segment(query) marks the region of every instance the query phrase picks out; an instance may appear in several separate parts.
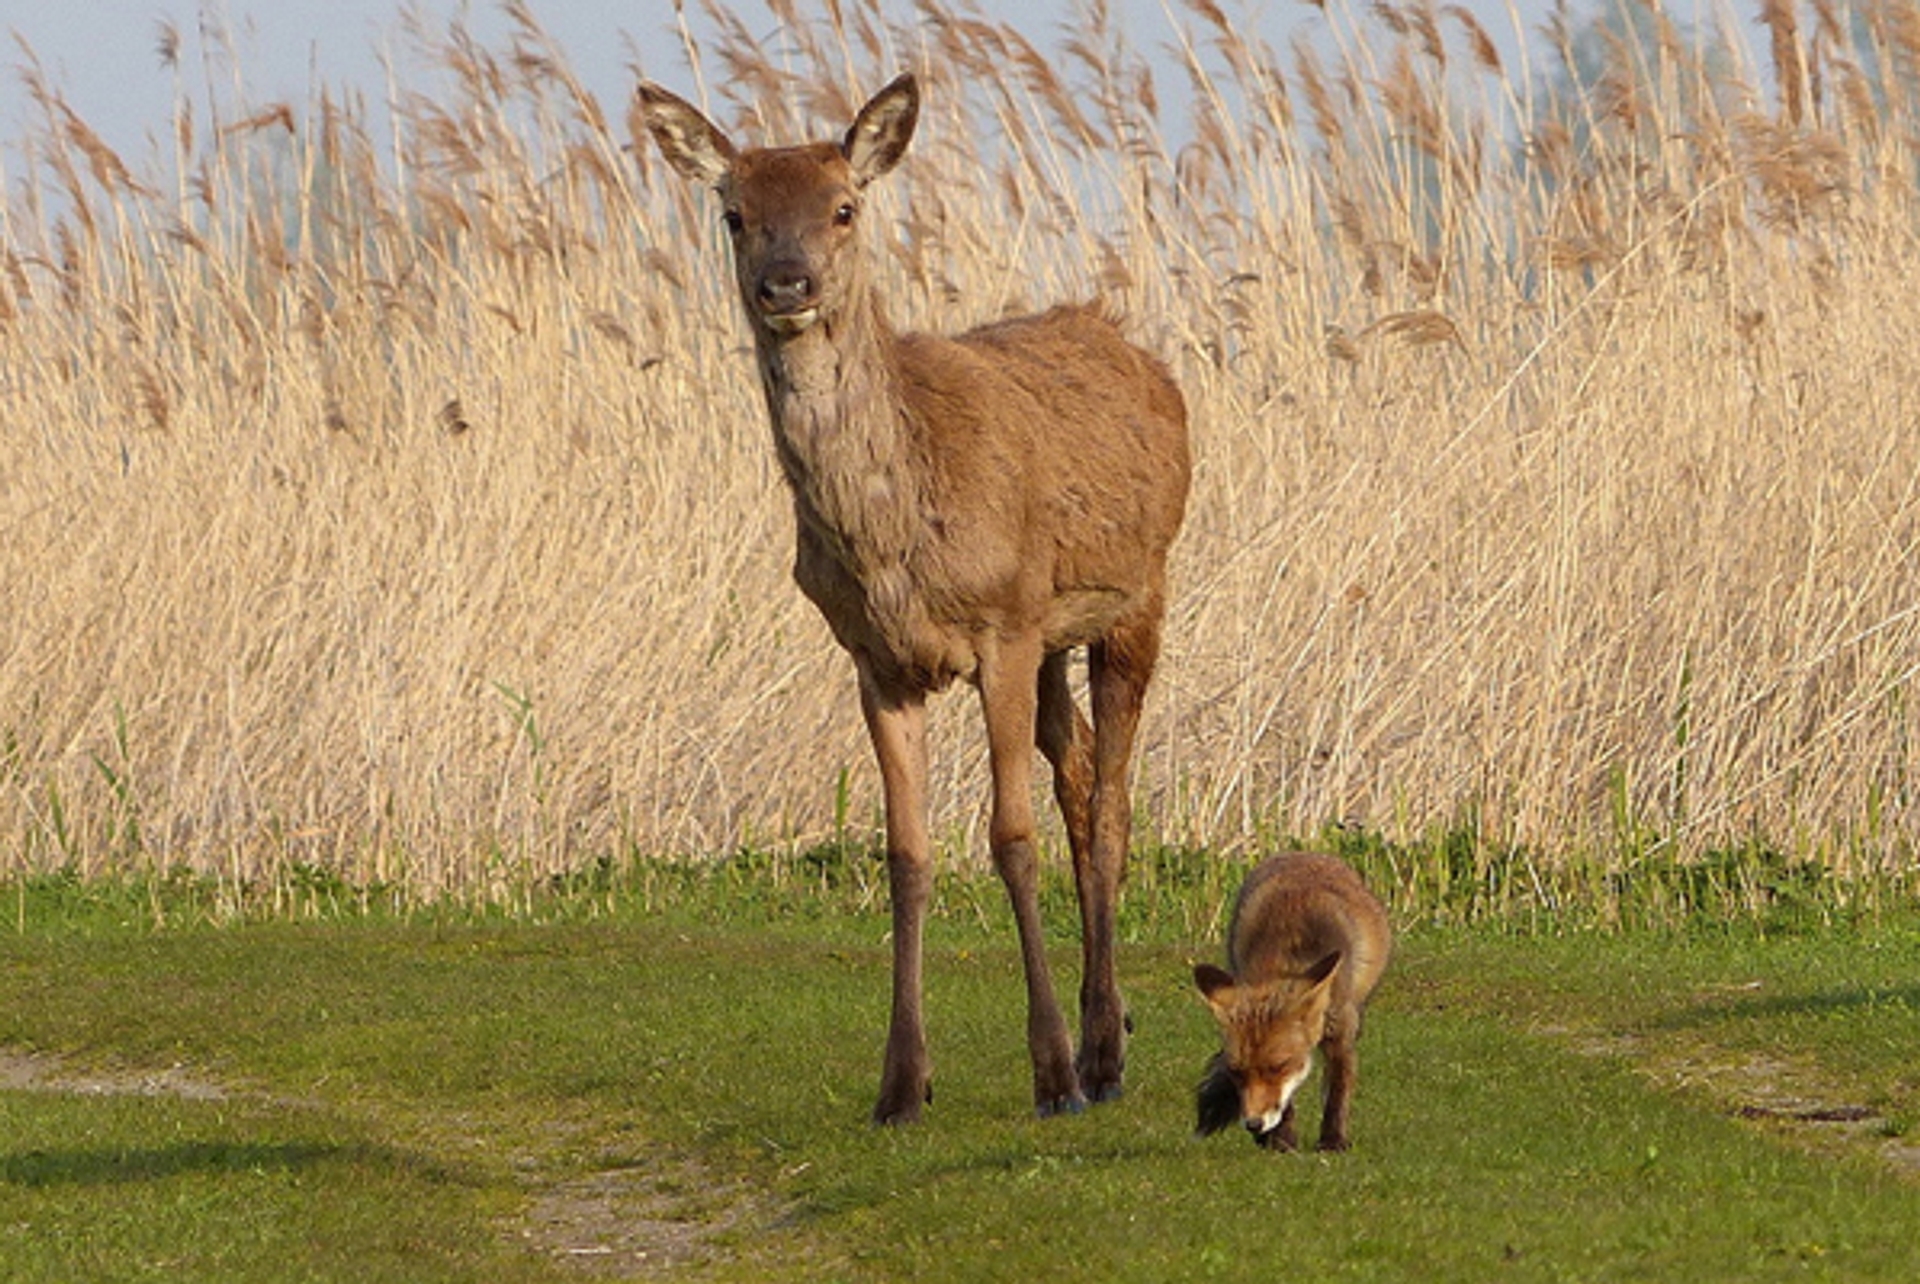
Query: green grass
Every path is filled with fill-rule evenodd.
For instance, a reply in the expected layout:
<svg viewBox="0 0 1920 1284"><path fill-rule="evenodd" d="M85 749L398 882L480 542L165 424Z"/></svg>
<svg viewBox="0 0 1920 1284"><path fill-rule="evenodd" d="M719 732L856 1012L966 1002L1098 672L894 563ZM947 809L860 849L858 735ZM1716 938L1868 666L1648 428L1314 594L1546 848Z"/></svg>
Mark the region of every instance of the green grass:
<svg viewBox="0 0 1920 1284"><path fill-rule="evenodd" d="M370 1127L332 1112L253 1102L219 1103L129 1096L0 1093L0 1134L7 1138L0 1162L0 1208L9 1232L0 1260L8 1280L308 1280L345 1278L402 1281L538 1278L487 1245L492 1233L483 1216L501 1198L427 1154L370 1140Z"/></svg>
<svg viewBox="0 0 1920 1284"><path fill-rule="evenodd" d="M1725 1280L1908 1280L1920 1231L1920 1186L1898 1160L1920 1101L1920 921L1887 916L1822 932L1753 926L1605 935L1426 926L1410 932L1369 1017L1351 1155L1270 1156L1236 1137L1192 1138L1189 1093L1212 1038L1185 965L1218 945L1169 925L1214 916L1201 891L1178 903L1170 873L1143 873L1136 901L1164 900L1159 917L1137 906L1122 976L1137 1023L1125 1100L1075 1118L1030 1120L1016 958L992 884L950 875L930 941L929 1006L938 1096L923 1127L879 1132L866 1124L884 1024L887 922L857 860L819 860L809 871L746 861L524 897L531 914L341 909L316 921L215 921L177 889L157 931L153 889L41 884L13 891L14 930L0 937L0 1049L35 1058L43 1083L0 1095L0 1279L535 1280L582 1278L577 1268L676 1262L687 1277L726 1279L1010 1279ZM134 1094L143 1075L170 1069L218 1098ZM1059 973L1069 989L1077 968L1062 921ZM1848 1123L1805 1120L1838 1106Z"/></svg>

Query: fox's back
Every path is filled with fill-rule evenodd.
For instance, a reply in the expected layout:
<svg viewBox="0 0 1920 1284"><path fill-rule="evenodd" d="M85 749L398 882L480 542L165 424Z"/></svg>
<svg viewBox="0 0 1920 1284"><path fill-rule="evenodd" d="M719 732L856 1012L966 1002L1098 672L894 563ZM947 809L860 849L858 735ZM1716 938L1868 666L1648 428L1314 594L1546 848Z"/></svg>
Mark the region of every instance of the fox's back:
<svg viewBox="0 0 1920 1284"><path fill-rule="evenodd" d="M1386 967L1391 950L1391 931L1384 908L1351 867L1328 855L1289 853L1266 859L1247 876L1237 901L1228 941L1229 968L1242 982L1255 984L1281 976L1301 974L1333 952L1342 954L1336 1001L1363 1004Z"/></svg>

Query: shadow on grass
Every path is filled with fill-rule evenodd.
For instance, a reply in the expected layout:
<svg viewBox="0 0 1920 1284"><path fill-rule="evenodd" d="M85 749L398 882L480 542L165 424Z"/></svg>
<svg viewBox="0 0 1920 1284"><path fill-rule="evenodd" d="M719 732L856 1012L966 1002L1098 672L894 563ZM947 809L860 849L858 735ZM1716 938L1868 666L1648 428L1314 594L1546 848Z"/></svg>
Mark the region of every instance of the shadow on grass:
<svg viewBox="0 0 1920 1284"><path fill-rule="evenodd" d="M1883 987L1855 985L1815 993L1766 996L1717 997L1673 1013L1653 1023L1654 1029L1683 1030L1722 1024L1794 1016L1832 1016L1881 1008L1920 1012L1920 986Z"/></svg>
<svg viewBox="0 0 1920 1284"><path fill-rule="evenodd" d="M75 1186L105 1186L163 1180L181 1175L292 1172L339 1164L389 1169L413 1168L442 1181L447 1176L431 1163L376 1147L312 1142L267 1143L188 1142L164 1147L33 1150L0 1156L0 1185L39 1188Z"/></svg>

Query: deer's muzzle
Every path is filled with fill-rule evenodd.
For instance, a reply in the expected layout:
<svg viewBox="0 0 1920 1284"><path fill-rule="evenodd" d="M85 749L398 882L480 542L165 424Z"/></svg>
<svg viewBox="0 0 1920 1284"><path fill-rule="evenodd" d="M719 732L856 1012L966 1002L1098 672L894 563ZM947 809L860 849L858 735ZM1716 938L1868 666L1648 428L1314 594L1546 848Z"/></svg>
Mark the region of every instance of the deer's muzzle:
<svg viewBox="0 0 1920 1284"><path fill-rule="evenodd" d="M806 263L799 261L781 261L770 265L760 274L755 291L755 300L762 320L768 328L778 333L795 334L805 329L817 319L820 301L817 280Z"/></svg>

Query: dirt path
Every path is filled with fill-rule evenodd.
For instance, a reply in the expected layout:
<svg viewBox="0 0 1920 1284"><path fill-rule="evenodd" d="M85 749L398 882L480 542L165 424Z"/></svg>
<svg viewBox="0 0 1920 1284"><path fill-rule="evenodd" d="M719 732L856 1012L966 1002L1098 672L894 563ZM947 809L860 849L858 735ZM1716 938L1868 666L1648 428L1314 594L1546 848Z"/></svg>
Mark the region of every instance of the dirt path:
<svg viewBox="0 0 1920 1284"><path fill-rule="evenodd" d="M722 1241L735 1231L774 1225L783 1213L769 1193L718 1178L692 1159L661 1154L628 1164L572 1176L554 1177L552 1157L528 1154L514 1159L515 1179L527 1194L524 1211L500 1225L502 1235L590 1279L654 1280L731 1255ZM181 1063L161 1069L103 1068L78 1065L63 1057L0 1046L0 1090L87 1096L163 1097L209 1102L249 1099L288 1100L249 1092L219 1082Z"/></svg>

